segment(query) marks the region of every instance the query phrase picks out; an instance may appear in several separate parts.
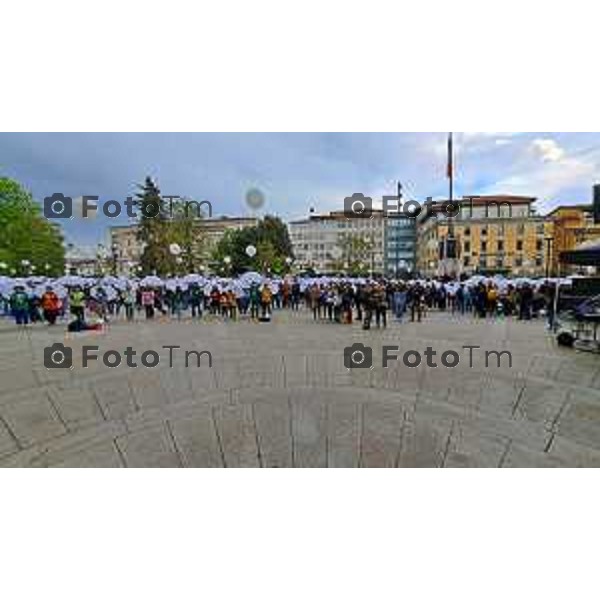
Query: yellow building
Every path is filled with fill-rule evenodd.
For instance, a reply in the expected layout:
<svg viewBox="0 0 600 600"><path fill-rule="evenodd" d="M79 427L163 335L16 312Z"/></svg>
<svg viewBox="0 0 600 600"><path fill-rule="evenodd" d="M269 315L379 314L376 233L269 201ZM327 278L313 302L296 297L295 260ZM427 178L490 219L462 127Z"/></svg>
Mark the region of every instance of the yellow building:
<svg viewBox="0 0 600 600"><path fill-rule="evenodd" d="M552 222L553 234L552 271L557 274L564 275L580 270L576 267L572 267L560 263L560 253L572 250L583 243L600 238L600 223L594 223L593 212L593 205L584 205L560 206L549 213L548 218Z"/></svg>
<svg viewBox="0 0 600 600"><path fill-rule="evenodd" d="M545 276L549 256L552 250L548 240L552 235L552 222L544 217L537 214L533 206L536 201L534 197L503 195L488 196L466 196L457 201L459 208L458 213L450 218L446 215L444 201L439 201L424 207L417 220L417 267L421 275L432 277L440 274L441 246L448 235L449 227L453 228L456 240L458 273L466 275L479 274L510 274L516 276Z"/></svg>

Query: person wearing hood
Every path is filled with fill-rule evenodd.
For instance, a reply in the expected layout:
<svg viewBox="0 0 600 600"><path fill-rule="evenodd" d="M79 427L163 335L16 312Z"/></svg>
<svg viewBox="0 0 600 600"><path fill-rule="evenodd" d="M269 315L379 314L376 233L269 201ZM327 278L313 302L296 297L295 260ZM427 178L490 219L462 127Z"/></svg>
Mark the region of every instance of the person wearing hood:
<svg viewBox="0 0 600 600"><path fill-rule="evenodd" d="M60 301L58 297L51 286L47 286L45 291L41 298L41 303L44 319L51 325L55 324L60 308Z"/></svg>
<svg viewBox="0 0 600 600"><path fill-rule="evenodd" d="M29 298L23 285L16 285L10 299L10 305L17 325L25 325L29 324L30 304Z"/></svg>

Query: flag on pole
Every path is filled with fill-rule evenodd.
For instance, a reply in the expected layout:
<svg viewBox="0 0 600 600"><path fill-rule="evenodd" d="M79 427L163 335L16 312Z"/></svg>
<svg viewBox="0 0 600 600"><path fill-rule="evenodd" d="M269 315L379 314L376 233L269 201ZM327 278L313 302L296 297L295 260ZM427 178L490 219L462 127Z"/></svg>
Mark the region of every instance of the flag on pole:
<svg viewBox="0 0 600 600"><path fill-rule="evenodd" d="M453 142L452 133L449 133L448 142L448 151L447 174L447 178L452 180L453 174Z"/></svg>

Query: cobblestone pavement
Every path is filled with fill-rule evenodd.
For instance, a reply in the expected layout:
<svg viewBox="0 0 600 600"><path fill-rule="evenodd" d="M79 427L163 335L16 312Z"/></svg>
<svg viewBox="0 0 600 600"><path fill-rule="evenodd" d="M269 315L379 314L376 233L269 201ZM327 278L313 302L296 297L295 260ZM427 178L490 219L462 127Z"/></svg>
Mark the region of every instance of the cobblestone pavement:
<svg viewBox="0 0 600 600"><path fill-rule="evenodd" d="M385 330L362 331L359 325L346 326L313 322L307 313L276 312L273 323L171 322L114 323L105 334L88 333L65 337L64 327L33 326L24 333L5 320L0 325L0 466L125 467L509 467L600 466L600 357L557 348L539 322L454 320L450 315L432 314L423 324L393 323ZM108 368L99 360L86 369L81 368L81 346L98 344L100 354L108 350L157 350L162 360L157 368ZM382 345L400 345L400 353L432 347L440 354L447 350L458 350L462 360L456 368L407 368L402 361L391 362L386 370L381 366ZM44 347L60 341L73 349L74 369L46 369L43 363ZM373 369L345 369L343 348L358 342L373 347ZM183 350L211 351L214 366L183 367ZM483 350L511 351L512 369L505 354L500 369L493 357L486 369ZM471 368L464 345L481 346ZM166 345L178 345L170 369Z"/></svg>

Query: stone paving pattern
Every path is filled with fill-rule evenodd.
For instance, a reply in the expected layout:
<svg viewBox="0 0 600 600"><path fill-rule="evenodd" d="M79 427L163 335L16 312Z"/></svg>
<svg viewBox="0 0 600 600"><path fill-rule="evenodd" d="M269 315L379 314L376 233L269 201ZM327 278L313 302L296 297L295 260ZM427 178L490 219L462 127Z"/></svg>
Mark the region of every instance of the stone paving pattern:
<svg viewBox="0 0 600 600"><path fill-rule="evenodd" d="M363 332L359 325L347 326L313 322L307 313L277 312L272 324L190 322L114 323L105 335L89 333L66 337L62 327L35 326L24 332L4 320L0 325L0 467L530 467L569 467L600 466L600 357L556 347L539 322L457 320L448 315L433 314L423 324L393 323L388 329ZM381 367L381 346L385 344L422 352L430 344L438 353L470 344L489 350L511 350L514 368L486 368L480 356L470 369L463 350L461 364L454 369L408 368L400 362L391 362L389 370ZM121 351L127 346L160 351L163 360L158 368L108 368L98 361L84 371L78 361L83 343ZM43 348L59 341L73 347L76 368L48 370L43 366ZM343 363L343 348L357 342L373 347L374 368L347 370ZM183 368L183 349L210 350L214 366ZM169 369L167 344L183 347Z"/></svg>

